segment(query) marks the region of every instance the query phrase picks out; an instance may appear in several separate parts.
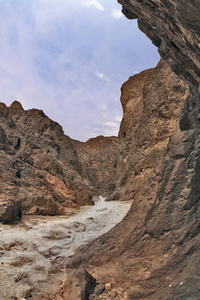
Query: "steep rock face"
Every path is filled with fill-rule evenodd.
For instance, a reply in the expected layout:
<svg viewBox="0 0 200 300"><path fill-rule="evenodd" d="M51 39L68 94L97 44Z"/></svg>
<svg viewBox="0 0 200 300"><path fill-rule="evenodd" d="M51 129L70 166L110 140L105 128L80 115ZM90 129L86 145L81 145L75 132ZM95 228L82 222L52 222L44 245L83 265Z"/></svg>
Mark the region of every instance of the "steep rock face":
<svg viewBox="0 0 200 300"><path fill-rule="evenodd" d="M0 220L6 222L20 219L22 214L35 214L52 215L69 213L71 208L75 208L79 206L93 203L92 196L98 194L98 189L93 186L93 181L83 179L83 174L85 171L84 159L80 161L78 155L78 151L75 146L76 141L74 141L64 134L61 126L48 118L42 111L35 109L25 111L19 102L16 101L9 107L2 103L0 105L0 170L1 168L0 177L1 184L0 191ZM102 137L101 141L105 146L107 138ZM82 165L84 165L84 172L82 166ZM91 170L94 166L90 166ZM98 183L98 175L96 179ZM104 171L102 166L102 173ZM93 173L96 174L94 169Z"/></svg>
<svg viewBox="0 0 200 300"><path fill-rule="evenodd" d="M188 81L199 88L200 66L200 24L199 20L200 2L199 0L190 1L182 0L153 0L149 1L143 0L117 0L123 7L123 13L130 19L138 19L138 26L152 41L158 48L160 55L168 62L171 67L177 74L183 76Z"/></svg>
<svg viewBox="0 0 200 300"><path fill-rule="evenodd" d="M147 190L148 182L152 186L168 144L170 137L179 125L179 116L186 100L190 94L189 86L183 82L179 77L174 74L166 62L161 61L155 69L151 69L143 72L130 78L122 87L121 101L123 109L123 118L119 133L119 148L117 167L117 171L116 190L110 198L119 199L123 198L127 200L141 197L142 193Z"/></svg>
<svg viewBox="0 0 200 300"><path fill-rule="evenodd" d="M122 287L126 292L129 299L183 299L199 296L199 236L199 188L197 183L199 179L198 151L199 128L181 131L179 125L180 120L179 115L185 111L184 101L191 101L191 95L188 86L171 71L166 63L161 61L156 69L148 70L130 78L128 82L123 85L121 98L124 111L124 117L120 128L119 141L125 145L123 151L119 156L117 167L117 174L119 178L118 187L115 197L133 199L133 205L124 220L108 233L78 252L71 262L71 266L75 267L84 265L95 278L102 283L111 282L113 287L117 288ZM95 299L101 299L96 294Z"/></svg>
<svg viewBox="0 0 200 300"><path fill-rule="evenodd" d="M117 189L111 197L133 199L133 203L130 211L123 221L109 232L80 250L72 259L68 266L75 268L86 268L97 281L104 284L108 282L116 289L122 288L124 297L119 296L115 299L174 299L198 299L200 295L199 285L200 281L199 272L200 237L199 206L199 180L200 176L199 159L199 143L200 135L198 114L200 110L199 95L194 93L195 89L190 90L191 83L185 83L173 73L165 62L161 61L155 69L149 70L130 78L128 82L123 85L121 98L124 111L124 117L120 128L119 141L120 150L117 166ZM100 297L95 291L90 295L91 299L107 298L111 296L108 291L103 291Z"/></svg>
<svg viewBox="0 0 200 300"><path fill-rule="evenodd" d="M118 137L109 137L105 138L104 136L99 136L91 139L84 143L76 141L73 141L73 143L77 149L78 157L82 167L82 171L81 173L85 181L91 184L96 192L97 190L100 195L108 196L115 188L115 182L116 170L118 151Z"/></svg>

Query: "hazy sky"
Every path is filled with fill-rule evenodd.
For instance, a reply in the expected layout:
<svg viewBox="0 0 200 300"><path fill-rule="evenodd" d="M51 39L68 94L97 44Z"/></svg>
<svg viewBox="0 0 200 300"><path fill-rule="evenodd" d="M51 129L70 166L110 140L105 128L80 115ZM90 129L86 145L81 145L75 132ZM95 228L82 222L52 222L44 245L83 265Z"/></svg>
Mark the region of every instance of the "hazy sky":
<svg viewBox="0 0 200 300"><path fill-rule="evenodd" d="M114 0L0 0L0 101L9 105L16 99L21 102L25 109L34 108L42 109L49 117L62 125L66 134L73 138L84 141L91 137L99 135L117 135L122 115L120 100L120 89L122 84L131 76L145 69L156 66L159 59L157 50L143 33L139 31L136 20L127 20L121 13L121 6Z"/></svg>

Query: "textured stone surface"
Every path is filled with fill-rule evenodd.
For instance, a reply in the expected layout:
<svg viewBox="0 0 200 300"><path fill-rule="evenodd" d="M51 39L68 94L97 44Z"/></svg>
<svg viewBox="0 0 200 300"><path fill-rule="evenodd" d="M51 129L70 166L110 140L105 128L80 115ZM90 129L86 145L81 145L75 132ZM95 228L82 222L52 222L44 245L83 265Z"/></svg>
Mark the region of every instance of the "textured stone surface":
<svg viewBox="0 0 200 300"><path fill-rule="evenodd" d="M48 118L42 111L35 109L25 111L19 102L16 101L9 107L0 102L0 179L1 183L0 190L0 220L7 222L19 219L25 214L38 214L47 215L68 214L74 208L79 206L93 203L92 196L100 193L98 178L102 183L103 177L109 185L109 180L113 181L113 167L114 161L108 160L102 164L102 158L108 150L117 145L117 138L106 138L102 137L94 139L90 150L90 140L86 144L74 141L64 134L61 126ZM95 147L98 147L98 155L95 155ZM92 177L86 176L87 172L91 172ZM117 157L115 151L115 162ZM88 151L91 155L87 156ZM87 146L87 153L85 150Z"/></svg>
<svg viewBox="0 0 200 300"><path fill-rule="evenodd" d="M123 85L121 98L124 114L119 135L119 144L125 148L119 150L119 156L117 166L117 188L112 196L116 198L133 199L133 204L130 211L123 221L105 235L81 249L72 259L71 266L76 268L85 266L95 278L103 284L110 282L113 288L123 288L121 299L186 299L190 297L196 299L200 296L199 283L199 215L199 188L197 182L199 182L199 131L195 115L199 105L191 93L189 87L172 72L167 64L161 61L155 69L148 70L132 77ZM195 114L190 110L190 120L196 120L192 125L192 129L180 130L180 114L183 121L188 112L186 103L191 102L195 103ZM100 299L99 295L93 295L94 299Z"/></svg>
<svg viewBox="0 0 200 300"><path fill-rule="evenodd" d="M142 193L146 193L148 186L156 187L156 175L167 147L170 137L179 125L179 116L186 100L190 94L189 86L173 73L167 63L161 61L155 69L151 69L143 72L130 78L122 87L121 101L123 109L123 119L120 127L119 136L119 144L120 148L118 153L117 172L116 190L110 198L118 199L123 197L125 199L141 199Z"/></svg>
<svg viewBox="0 0 200 300"><path fill-rule="evenodd" d="M200 239L199 200L200 190L199 186L200 176L200 136L199 115L200 109L199 98L200 43L199 39L200 25L199 13L200 1L172 0L119 0L123 7L123 11L128 18L138 18L139 27L153 42L157 46L162 57L176 73L184 79L185 84L171 72L163 61L155 70L150 70L131 79L122 87L122 101L124 112L124 116L119 135L122 143L117 164L117 189L112 196L116 198L133 198L132 208L124 220L109 232L83 248L79 250L68 265L74 268L86 268L92 277L102 284L110 283L113 288L123 292L123 299L160 299L164 300L191 299L200 299L200 266L199 262L200 248ZM72 295L74 299L81 299L81 288L78 282L72 294L67 294L68 299ZM71 273L68 269L71 282L77 283L77 271ZM110 295L96 295L91 295L95 299L111 299ZM1 129L1 138L7 146L7 138ZM138 154L134 160L132 150Z"/></svg>
<svg viewBox="0 0 200 300"><path fill-rule="evenodd" d="M99 136L86 141L88 142L82 143L77 141L73 141L78 153L78 157L82 167L82 176L86 182L93 186L95 191L97 191L99 195L103 195L108 196L115 188L115 184L116 168L118 152L118 137L107 137Z"/></svg>
<svg viewBox="0 0 200 300"><path fill-rule="evenodd" d="M161 57L165 59L176 73L182 76L194 85L199 87L200 79L200 22L199 18L200 4L199 0L190 1L182 0L118 0L119 3L123 5L123 13L130 19L138 18L138 26L152 41L158 48Z"/></svg>
<svg viewBox="0 0 200 300"><path fill-rule="evenodd" d="M199 283L200 283L199 265L200 243L199 198L200 192L198 183L200 178L199 155L199 145L200 133L198 120L199 102L198 94L193 94L187 85L170 70L166 63L161 61L156 69L148 70L130 78L128 82L123 85L121 99L124 111L124 115L119 134L119 141L124 149L120 149L117 167L117 189L112 196L116 198L133 198L133 203L131 209L123 221L109 232L80 250L71 261L71 266L75 268L84 267L101 283L111 282L113 288L123 288L124 293L121 299L195 299L200 297ZM102 299L97 295L91 295L96 299ZM109 299L109 295L104 299Z"/></svg>

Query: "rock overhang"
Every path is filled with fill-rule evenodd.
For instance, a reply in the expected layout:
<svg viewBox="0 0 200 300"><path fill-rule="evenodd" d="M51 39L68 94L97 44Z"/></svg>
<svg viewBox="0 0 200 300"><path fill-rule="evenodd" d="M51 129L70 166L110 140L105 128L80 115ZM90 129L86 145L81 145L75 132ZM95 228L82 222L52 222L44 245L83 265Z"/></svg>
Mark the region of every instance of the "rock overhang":
<svg viewBox="0 0 200 300"><path fill-rule="evenodd" d="M117 0L122 6L122 11L128 19L138 19L138 25L141 31L145 33L158 48L161 57L165 59L176 74L183 77L186 81L190 83L192 87L199 87L200 81L200 21L199 17L200 5L200 1L196 0L191 3L185 0L153 0L149 1L143 0Z"/></svg>

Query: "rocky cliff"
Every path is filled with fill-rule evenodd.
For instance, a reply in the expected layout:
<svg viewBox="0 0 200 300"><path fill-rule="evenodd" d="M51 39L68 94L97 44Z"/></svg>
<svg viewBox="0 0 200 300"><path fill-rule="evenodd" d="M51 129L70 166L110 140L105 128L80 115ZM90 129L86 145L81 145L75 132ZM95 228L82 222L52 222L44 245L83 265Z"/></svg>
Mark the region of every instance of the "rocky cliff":
<svg viewBox="0 0 200 300"><path fill-rule="evenodd" d="M199 118L200 107L199 102L200 48L200 23L199 19L200 1L158 0L120 0L125 15L130 19L137 18L139 27L152 41L159 49L162 60L156 69L152 69L130 78L128 82L123 85L121 98L124 111L124 117L121 125L119 137L120 141L125 144L119 154L117 165L117 189L111 197L117 198L133 198L132 208L122 222L105 235L81 249L68 264L68 268L73 268L73 273L56 295L64 299L168 299L172 300L183 299L200 299L199 257L200 253L199 190L200 169L199 150L200 133ZM92 279L87 280L86 275L78 271L82 268L91 274ZM106 283L105 290L99 288Z"/></svg>
<svg viewBox="0 0 200 300"><path fill-rule="evenodd" d="M93 187L94 191L100 195L109 196L112 191L115 190L116 176L116 171L118 152L118 147L119 145L117 137L109 137L100 136L90 139L84 143L77 141L73 141L78 153L78 157L82 167L82 176L89 185Z"/></svg>
<svg viewBox="0 0 200 300"><path fill-rule="evenodd" d="M99 195L103 177L109 185L106 192L113 190L113 166L116 162L116 152L112 159L114 160L106 159L102 165L100 161L103 157L108 158L110 148L116 148L117 144L117 138L113 137L109 138L99 137L85 143L81 143L73 140L64 134L61 126L48 118L42 111L35 109L25 111L19 102L16 101L9 107L0 102L0 180L1 184L0 189L0 221L9 222L20 219L23 214L37 214L48 215L67 214L71 213L71 210L80 206L93 203L92 196ZM90 177L84 175L88 172L92 174ZM98 149L98 155L96 155L95 149Z"/></svg>
<svg viewBox="0 0 200 300"><path fill-rule="evenodd" d="M183 1L177 0L117 0L122 6L122 10L126 17L130 19L137 19L139 28L152 40L153 44L157 46L160 54L168 63L175 73L183 77L197 87L199 86L200 66L199 38L200 26L199 18L200 4L199 0L195 0L191 2L184 0Z"/></svg>

